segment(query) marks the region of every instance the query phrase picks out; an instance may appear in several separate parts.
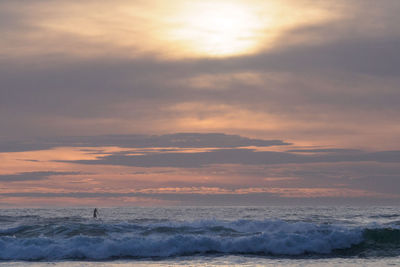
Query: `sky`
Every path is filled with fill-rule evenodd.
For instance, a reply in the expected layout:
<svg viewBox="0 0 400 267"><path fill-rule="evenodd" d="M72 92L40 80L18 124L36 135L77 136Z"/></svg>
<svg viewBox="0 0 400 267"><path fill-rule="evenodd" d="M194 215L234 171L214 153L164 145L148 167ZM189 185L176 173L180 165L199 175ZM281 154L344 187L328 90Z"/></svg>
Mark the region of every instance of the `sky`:
<svg viewBox="0 0 400 267"><path fill-rule="evenodd" d="M0 0L0 207L219 205L348 205L400 205L400 19L400 1L396 0L230 0L117 0L113 1L97 0Z"/></svg>

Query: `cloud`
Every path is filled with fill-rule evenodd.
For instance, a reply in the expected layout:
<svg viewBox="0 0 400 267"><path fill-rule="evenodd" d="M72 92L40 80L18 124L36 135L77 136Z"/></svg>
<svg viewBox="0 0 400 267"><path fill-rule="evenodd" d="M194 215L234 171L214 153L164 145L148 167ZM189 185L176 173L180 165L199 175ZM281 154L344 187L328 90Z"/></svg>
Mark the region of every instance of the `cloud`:
<svg viewBox="0 0 400 267"><path fill-rule="evenodd" d="M47 150L61 146L77 148L76 159L86 152L95 160L79 160L54 163L58 166L95 169L100 164L111 173L120 169L135 176L156 175L164 177L161 172L163 168L173 167L175 174L194 175L197 181L179 179L175 182L166 179L164 186L203 186L207 183L229 189L239 187L230 178L241 184L248 183L250 187L285 186L332 188L343 186L353 190L390 194L398 194L399 169L392 166L399 164L400 106L400 31L399 0L354 0L310 1L284 0L289 19L292 9L302 21L286 27L271 22L267 33L259 32L257 36L274 35L273 41L260 39L261 50L253 54L227 57L165 57L164 47L172 45L157 39L151 46L147 33L158 35L161 18L166 4L124 1L110 2L104 1L56 1L40 0L20 1L0 1L0 82L0 135L0 150L6 158L8 171L15 169L12 164L26 164L25 171L35 164L35 170L46 170L46 160L14 163L12 152ZM182 199L206 203L214 201L221 203L261 203L276 196L269 192L247 194L253 201L246 202L246 196L221 196L205 199L195 195L188 197L176 194L165 195L165 201ZM0 176L0 181L18 186L14 181L34 181L44 185L50 176L80 174L71 172L50 172L42 171ZM108 152L102 147L120 147L123 152ZM101 187L105 182L96 179L104 174L98 173L94 182ZM207 174L219 181L201 180ZM266 16L273 11L260 9L260 14ZM81 147L98 148L98 151L84 151ZM36 159L32 151L29 156L21 155L17 157ZM262 1L256 1L253 6L261 7ZM127 3L132 9L122 8ZM293 143L295 148L284 147ZM315 14L323 19L315 20Z"/></svg>
<svg viewBox="0 0 400 267"><path fill-rule="evenodd" d="M0 182L13 182L28 181L32 181L45 180L52 176L76 175L82 174L79 172L61 172L47 171L45 172L23 172L23 173L0 175Z"/></svg>
<svg viewBox="0 0 400 267"><path fill-rule="evenodd" d="M287 150L287 152L307 153L346 153L357 153L361 152L360 150L350 149L344 149L330 148L327 148L323 149L295 149Z"/></svg>
<svg viewBox="0 0 400 267"><path fill-rule="evenodd" d="M73 136L46 138L40 138L29 140L7 141L0 141L0 152L11 152L49 149L55 147L67 146L70 147L94 147L115 146L123 148L160 148L164 147L183 148L208 148L212 147L223 148L230 148L252 146L264 147L289 145L291 144L280 140L269 140L255 139L244 137L237 135L231 135L219 133L175 133L177 134L157 135L115 135L93 136Z"/></svg>
<svg viewBox="0 0 400 267"><path fill-rule="evenodd" d="M302 44L263 52L256 55L222 59L202 59L161 61L150 58L125 59L115 56L92 59L76 59L67 60L55 57L51 64L44 62L43 58L29 59L7 59L0 69L0 79L2 83L0 102L0 123L5 126L2 134L11 137L18 135L32 136L71 135L83 134L92 135L115 133L161 133L179 131L209 131L212 126L219 132L224 132L265 136L269 133L275 138L316 140L335 137L339 141L345 142L349 135L360 135L359 142L363 144L395 140L398 130L395 126L398 120L400 95L398 88L399 82L396 73L400 65L398 53L399 40L388 32L388 36L356 36L352 38L339 38L328 43ZM198 78L207 79L207 75L216 82L214 88L200 90L187 81ZM315 29L297 29L312 35L325 36L332 26L321 25ZM248 72L258 79L259 83L250 83L255 79L248 77L249 82L236 77ZM43 62L39 68L29 68L36 61ZM188 107L181 112L173 107L183 106ZM248 121L260 128L249 128ZM365 132L375 132L369 136ZM374 135L378 140L371 140Z"/></svg>
<svg viewBox="0 0 400 267"><path fill-rule="evenodd" d="M398 49L400 44L399 21L396 13L398 1L385 1L379 4L369 1L359 1L347 2L329 1L320 5L332 12L339 12L341 19L291 28L282 32L274 47L252 55L224 58L171 59L160 60L149 54L126 58L126 49L115 49L115 53L102 54L94 58L72 57L65 52L53 54L47 51L39 56L19 56L1 58L0 79L2 83L0 90L0 124L5 125L2 134L9 137L20 135L30 136L75 135L83 133L87 135L133 133L161 133L181 131L199 131L204 120L212 120L218 131L243 134L247 130L253 137L257 134L267 136L271 129L251 131L234 119L233 113L247 113L239 121L246 122L254 118L259 126L270 126L280 122L273 131L273 136L293 139L300 138L314 140L316 134L307 137L304 132L318 132L323 139L329 134L343 140L349 136L340 137L333 131L353 133L366 136L365 132L376 131L372 134L382 140L398 133L398 129L394 126L398 120L400 96L398 74L400 63ZM41 27L32 29L40 16L51 16L45 8L47 1L33 1L36 12L32 14L23 2L3 1L3 31L18 36L49 36ZM187 81L208 78L217 83L208 83L212 90L199 90ZM172 108L184 104L190 107L184 112L178 112ZM250 73L249 82L236 78L244 73ZM9 38L8 47L16 47L18 43L17 39ZM195 126L177 123L181 121L199 121ZM228 126L220 123L229 116L233 117ZM53 47L64 40L55 38ZM253 77L259 78L259 83L252 83ZM233 125L241 125L238 129L232 130ZM273 116L273 123L265 120ZM224 80L221 91L219 80ZM70 5L63 1L64 6Z"/></svg>
<svg viewBox="0 0 400 267"><path fill-rule="evenodd" d="M62 161L67 162L83 164L108 165L134 166L137 167L168 167L191 168L198 168L216 164L232 164L255 165L284 164L294 164L316 163L359 162L369 161L374 162L400 162L400 151L362 152L363 151L349 153L345 151L341 153L332 153L328 154L306 155L286 152L264 151L257 151L250 149L217 149L209 152L189 153L147 153L140 155L129 155L129 152L120 152L105 156L100 157L95 160Z"/></svg>

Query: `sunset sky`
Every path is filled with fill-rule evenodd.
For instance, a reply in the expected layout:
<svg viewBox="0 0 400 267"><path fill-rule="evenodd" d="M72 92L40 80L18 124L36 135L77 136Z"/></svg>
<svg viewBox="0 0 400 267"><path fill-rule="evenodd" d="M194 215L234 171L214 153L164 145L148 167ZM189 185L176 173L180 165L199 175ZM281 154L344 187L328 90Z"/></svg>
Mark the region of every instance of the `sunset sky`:
<svg viewBox="0 0 400 267"><path fill-rule="evenodd" d="M0 0L0 207L218 205L342 204L400 204L400 0L229 0L117 0L113 1L97 0Z"/></svg>

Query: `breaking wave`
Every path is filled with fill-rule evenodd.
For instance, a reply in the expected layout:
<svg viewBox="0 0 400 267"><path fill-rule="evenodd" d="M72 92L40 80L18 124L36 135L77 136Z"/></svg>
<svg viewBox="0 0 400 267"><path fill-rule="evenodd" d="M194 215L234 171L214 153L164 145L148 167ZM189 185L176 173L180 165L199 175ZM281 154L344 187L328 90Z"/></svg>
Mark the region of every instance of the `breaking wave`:
<svg viewBox="0 0 400 267"><path fill-rule="evenodd" d="M370 229L327 224L320 224L300 222L290 222L278 220L265 220L261 221L245 220L229 221L209 220L186 222L169 222L139 221L119 222L83 221L78 218L58 218L57 220L33 221L29 224L17 225L0 229L0 260L107 260L127 258L161 258L196 255L213 254L242 254L263 255L277 257L285 257L312 256L321 257L333 255L368 256L390 255L395 256L400 255L400 230L385 227Z"/></svg>

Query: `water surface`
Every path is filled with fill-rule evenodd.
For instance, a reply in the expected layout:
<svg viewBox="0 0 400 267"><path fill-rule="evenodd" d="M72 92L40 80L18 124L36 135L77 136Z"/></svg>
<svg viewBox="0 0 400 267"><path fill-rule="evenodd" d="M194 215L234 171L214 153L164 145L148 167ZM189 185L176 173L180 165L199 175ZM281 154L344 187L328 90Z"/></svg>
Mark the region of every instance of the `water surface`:
<svg viewBox="0 0 400 267"><path fill-rule="evenodd" d="M55 266L131 266L188 266L251 266L264 265L287 266L344 266L368 266L400 264L400 209L396 207L175 207L171 208L99 208L99 219L92 219L92 208L37 209L0 209L0 265L5 266Z"/></svg>

